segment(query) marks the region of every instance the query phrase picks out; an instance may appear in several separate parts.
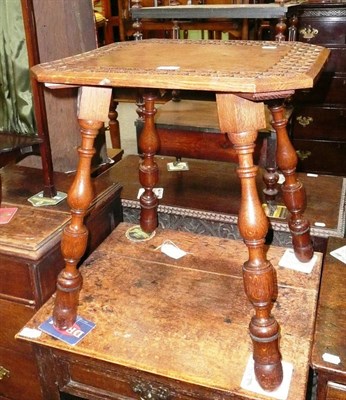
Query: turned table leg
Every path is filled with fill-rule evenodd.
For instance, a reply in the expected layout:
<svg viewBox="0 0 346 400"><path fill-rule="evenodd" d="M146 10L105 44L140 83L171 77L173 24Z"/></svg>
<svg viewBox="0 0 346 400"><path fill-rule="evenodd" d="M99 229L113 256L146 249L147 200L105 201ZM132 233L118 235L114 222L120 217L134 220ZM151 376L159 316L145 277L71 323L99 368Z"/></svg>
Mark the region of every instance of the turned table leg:
<svg viewBox="0 0 346 400"><path fill-rule="evenodd" d="M139 180L145 192L140 197L141 212L140 215L140 225L142 230L147 233L153 232L156 228L158 224L158 218L157 214L158 200L153 190L158 181L159 171L157 164L154 157L159 148L159 138L156 130L154 118L156 113L156 110L154 105L156 97L153 93L147 93L143 94L144 104L143 114L144 118L144 126L139 139L139 147L144 156L139 167Z"/></svg>
<svg viewBox="0 0 346 400"><path fill-rule="evenodd" d="M283 105L283 100L277 100L269 102L269 108L273 117L272 124L277 134L277 165L285 177L285 181L282 187L283 199L285 204L291 215L288 222L289 228L292 235L292 242L296 257L302 262L307 262L313 257L313 249L310 234L310 226L309 221L305 218L303 214L306 208L306 197L305 190L302 183L297 179L296 172L295 173L298 159L294 148L292 145L287 133L287 121L285 115L285 109Z"/></svg>
<svg viewBox="0 0 346 400"><path fill-rule="evenodd" d="M84 223L84 217L94 196L92 184L90 176L91 168L91 161L95 152L94 145L95 138L107 117L110 101L111 89L97 88L88 87L80 89L80 101L78 114L81 133L81 144L78 150L79 156L79 161L74 181L68 193L68 203L71 209L71 220L64 230L61 243L61 249L65 262L65 267L58 276L56 296L53 313L53 321L55 326L60 329L67 329L73 325L76 319L79 295L82 284L82 278L77 268L79 261L84 254L87 246L88 235L88 231Z"/></svg>
<svg viewBox="0 0 346 400"><path fill-rule="evenodd" d="M237 172L241 182L241 201L238 222L239 229L249 252L249 260L243 265L243 276L245 292L255 310L255 314L252 318L249 326L250 334L253 344L253 356L255 364L255 375L262 388L266 390L273 390L281 384L283 376L279 346L279 325L271 313L272 303L277 292L276 287L275 270L266 257L264 246L265 238L268 228L268 220L262 208L257 191L255 178L258 169L253 163L253 155L258 129L265 127L265 121L264 104L252 102L231 94L217 94L217 102L219 121L221 130L227 133L239 157L239 166Z"/></svg>

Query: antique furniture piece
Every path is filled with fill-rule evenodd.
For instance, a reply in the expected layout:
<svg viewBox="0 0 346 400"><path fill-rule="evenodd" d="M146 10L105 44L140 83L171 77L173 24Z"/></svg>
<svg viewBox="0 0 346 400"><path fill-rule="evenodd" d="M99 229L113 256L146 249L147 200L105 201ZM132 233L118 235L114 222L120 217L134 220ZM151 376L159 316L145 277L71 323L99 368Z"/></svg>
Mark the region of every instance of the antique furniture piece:
<svg viewBox="0 0 346 400"><path fill-rule="evenodd" d="M346 243L345 239L337 238L329 238L328 249L324 260L322 278L317 311L317 315L312 354L311 358L312 366L317 372L318 376L317 385L317 400L341 400L346 398L346 369L345 365L346 353L345 341L346 333L346 311L345 302L346 290L345 286L346 272L346 264L329 253L344 246L344 249L339 251L343 255L345 261L346 251ZM334 362L333 357L339 358Z"/></svg>
<svg viewBox="0 0 346 400"><path fill-rule="evenodd" d="M0 316L1 320L0 339L0 399L23 400L45 400L50 399L42 394L40 385L39 374L32 347L26 343L13 339L17 332L55 291L57 275L65 265L60 248L60 244L63 227L70 221L69 207L66 200L53 207L34 207L26 200L42 189L41 170L10 165L1 170L3 185L2 209L19 208L9 223L0 225ZM90 230L90 235L87 246L87 255L96 248L121 220L120 187L106 177L100 176L94 180L95 197L88 211L86 223ZM73 180L73 176L55 172L54 179L59 189L66 191Z"/></svg>
<svg viewBox="0 0 346 400"><path fill-rule="evenodd" d="M237 162L237 155L227 135L220 131L216 103L215 101L182 99L178 101L171 100L159 107L155 116L156 129L160 142L160 146L156 154L173 156L180 158L184 157L218 161L230 161ZM260 131L258 136L254 153L254 159L255 163L265 166L267 157L267 152L271 152L271 147L267 145L267 140L270 140L270 128L267 123L266 129ZM137 141L138 145L144 124L143 119L139 118L135 121ZM139 147L137 152L141 153Z"/></svg>
<svg viewBox="0 0 346 400"><path fill-rule="evenodd" d="M257 169L253 164L252 155L258 130L266 126L263 100L268 101L278 138L277 162L286 179L282 187L285 202L291 214L289 223L296 255L302 261L309 261L313 254L308 222L303 215L306 206L305 191L295 175L296 154L287 136L283 100L293 94L295 89L312 87L316 77L326 61L329 53L326 49L297 42L207 41L149 40L117 43L73 57L36 66L32 70L37 80L51 84L81 85L78 116L81 129L82 143L79 152L80 156L76 178L69 192L69 203L72 209L71 223L65 228L61 248L67 263L58 280L53 323L62 330L71 327L75 321L82 278L76 267L85 250L87 231L83 222L84 213L93 197L90 175L90 161L94 152L93 143L108 111L112 87L123 86L151 88L144 96L145 103L144 110L145 124L140 140L140 146L143 152L143 159L139 167L139 179L145 190L140 198L141 208L140 225L144 232L151 233L156 230L158 200L153 190L158 180L159 171L154 156L159 146L154 121L155 112L153 88L160 89L168 88L206 90L217 92L217 103L221 130L227 133L238 154L239 160L238 174L241 181L242 192L239 216L239 229L249 251L249 259L243 267L245 291L255 310L255 314L250 323L250 334L253 342L256 377L263 388L271 390L279 386L283 377L279 347L279 325L271 313L275 284L273 268L265 256L264 240L268 227L268 222L259 200L255 184ZM208 64L200 63L201 59L208 59Z"/></svg>
<svg viewBox="0 0 346 400"><path fill-rule="evenodd" d="M295 111L293 121L292 141L299 155L299 171L346 176L346 40L346 1L333 1L309 1L302 4L298 9L299 31L298 39L303 42L321 45L330 49L331 53L330 58L316 86L312 89L297 92L294 98L294 107Z"/></svg>
<svg viewBox="0 0 346 400"><path fill-rule="evenodd" d="M242 21L239 38L244 39L250 39L249 34L248 19L279 19L276 30L276 40L285 40L286 28L286 24L282 22L287 16L295 12L298 2L283 3L251 4L247 4L235 2L231 4L178 5L157 7L141 7L141 0L134 0L130 11L133 20L134 32L134 37L138 39L142 38L142 19L151 19L156 21L165 20L170 22L173 33L173 38L179 38L179 31L187 29L228 30L232 28L231 20L238 20ZM289 33L291 41L295 39L296 27L295 18L290 25ZM218 27L218 21L220 21L220 27ZM146 21L144 25L149 25Z"/></svg>
<svg viewBox="0 0 346 400"><path fill-rule="evenodd" d="M167 171L167 164L176 161L173 157L156 156L155 160L160 171L158 187L163 189L163 196L158 206L159 220L159 227L233 239L241 239L237 223L237 216L239 211L241 194L240 183L236 173L237 165L230 162L220 162L188 159L189 171ZM305 216L311 224L311 232L314 250L325 253L328 237L332 236L341 238L345 235L346 223L346 178L336 176L320 175L316 177L309 174L299 173L298 178L303 184L308 194L308 201ZM120 183L123 188L121 194L124 221L136 224L139 218L140 206L138 195L141 185L138 181L138 155L130 155L125 157L116 165L107 172L109 179ZM280 189L274 203L269 203L273 210L269 220L269 229L266 239L266 243L285 247L291 247L291 238L287 222L287 211L284 206ZM262 177L264 172L261 168L255 179L261 204L266 204L266 199L263 192L265 186Z"/></svg>
<svg viewBox="0 0 346 400"><path fill-rule="evenodd" d="M95 328L74 347L43 333L36 339L28 339L23 331L16 337L34 342L47 400L58 400L60 392L72 394L85 399L126 399L201 400L268 399L268 393L256 393L241 386L242 377L251 354L251 339L245 335L251 306L244 295L241 267L247 259L247 251L242 242L170 230L158 229L154 238L138 244L127 239L125 233L132 225L121 223L80 268L84 281L80 299L79 315L95 323ZM277 268L278 293L274 312L281 324L283 334L281 339L283 360L294 365L287 400L305 400L305 395L322 259L322 253L317 253L318 260L311 273L307 274L284 268ZM26 326L36 333L39 325L51 316L54 303L53 297L38 312ZM171 241L189 254L175 261L160 251L160 246L166 241ZM286 249L270 245L267 256L276 266Z"/></svg>

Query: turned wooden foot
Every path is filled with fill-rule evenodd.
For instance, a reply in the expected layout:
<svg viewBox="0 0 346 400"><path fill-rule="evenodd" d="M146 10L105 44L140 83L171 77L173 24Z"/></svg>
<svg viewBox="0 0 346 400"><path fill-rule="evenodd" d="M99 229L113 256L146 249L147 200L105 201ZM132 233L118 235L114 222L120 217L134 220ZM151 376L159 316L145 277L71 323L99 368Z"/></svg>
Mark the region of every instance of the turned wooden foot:
<svg viewBox="0 0 346 400"><path fill-rule="evenodd" d="M239 167L237 172L241 182L241 202L238 222L239 230L249 251L249 260L243 265L243 276L245 292L255 311L250 323L249 328L253 346L253 356L255 364L254 372L259 384L263 389L271 391L275 389L282 383L283 375L279 345L279 325L271 313L272 303L277 292L274 268L266 258L264 247L265 238L269 224L261 205L257 191L255 178L258 169L253 163L253 155L258 129L262 129L265 125L264 103L257 104L234 95L226 94L217 94L217 105L221 130L227 133L239 157Z"/></svg>
<svg viewBox="0 0 346 400"><path fill-rule="evenodd" d="M158 224L158 218L157 214L158 200L153 190L158 181L158 176L159 172L157 164L154 157L159 148L159 138L156 131L154 118L156 113L155 104L154 105L156 97L153 93L147 93L143 94L144 104L143 114L144 118L144 126L139 139L139 147L143 155L143 159L139 167L139 180L145 192L140 197L141 212L140 215L140 225L142 230L148 233L154 232Z"/></svg>
<svg viewBox="0 0 346 400"><path fill-rule="evenodd" d="M305 190L302 183L298 180L295 172L298 160L297 155L289 139L286 128L287 122L285 115L285 110L283 104L283 100L269 101L269 108L273 116L273 120L272 124L277 134L277 163L279 168L285 177L285 181L282 186L283 199L286 206L290 213L290 217L288 223L292 236L292 243L296 257L302 262L307 262L313 257L313 248L310 233L310 226L309 221L305 218L303 214L306 208L306 197Z"/></svg>

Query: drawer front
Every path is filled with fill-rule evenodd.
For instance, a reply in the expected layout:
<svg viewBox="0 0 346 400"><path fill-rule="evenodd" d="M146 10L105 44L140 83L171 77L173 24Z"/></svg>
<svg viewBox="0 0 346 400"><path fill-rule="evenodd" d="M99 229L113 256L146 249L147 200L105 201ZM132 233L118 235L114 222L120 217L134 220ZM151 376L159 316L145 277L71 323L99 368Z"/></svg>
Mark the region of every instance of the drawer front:
<svg viewBox="0 0 346 400"><path fill-rule="evenodd" d="M298 30L299 36L299 41L309 42L309 43L326 45L331 44L336 44L345 45L346 41L346 33L345 29L346 19L346 7L332 7L328 8L325 4L324 7L319 7L313 8L307 7L300 13Z"/></svg>
<svg viewBox="0 0 346 400"><path fill-rule="evenodd" d="M25 353L31 353L31 345L27 342L15 340L14 336L18 333L23 326L27 323L34 313L34 308L4 300L0 300L0 321L2 326L0 330L0 346L6 348L20 352Z"/></svg>
<svg viewBox="0 0 346 400"><path fill-rule="evenodd" d="M346 142L341 143L322 141L292 140L293 145L297 151L299 158L297 170L300 172L310 172L322 174L327 174L345 176L346 174Z"/></svg>
<svg viewBox="0 0 346 400"><path fill-rule="evenodd" d="M342 73L346 72L346 47L333 47L328 47L331 51L328 62L327 63L324 67L323 70L325 72L335 72Z"/></svg>
<svg viewBox="0 0 346 400"><path fill-rule="evenodd" d="M346 108L312 107L303 107L297 106L295 109L293 119L293 139L305 139L336 141L346 141Z"/></svg>
<svg viewBox="0 0 346 400"><path fill-rule="evenodd" d="M327 393L326 400L345 400L346 398L346 385L332 382L328 382L327 387Z"/></svg>
<svg viewBox="0 0 346 400"><path fill-rule="evenodd" d="M26 299L30 301L34 301L33 289L30 274L30 262L27 261L15 256L10 257L2 254L0 254L0 298L1 294Z"/></svg>
<svg viewBox="0 0 346 400"><path fill-rule="evenodd" d="M209 389L202 386L196 386L185 382L174 380L153 374L134 369L112 364L98 360L85 358L77 355L69 355L56 350L54 357L58 374L58 384L61 391L65 393L79 396L83 398L129 400L150 399L173 400L229 400L234 399L234 394L228 393L214 389Z"/></svg>
<svg viewBox="0 0 346 400"><path fill-rule="evenodd" d="M325 104L346 104L346 75L341 75L337 76L333 73L323 73L319 80L316 83L313 89L309 89L299 90L295 93L294 100L296 103Z"/></svg>
<svg viewBox="0 0 346 400"><path fill-rule="evenodd" d="M148 374L145 377L137 370L112 365L95 360L89 363L84 359L77 356L68 360L57 357L59 376L59 387L62 392L80 396L87 398L99 398L131 400L146 399L154 398L152 399L172 400L176 399L183 400L191 400L196 398L180 392L178 393L178 386L170 384L166 382L162 383L153 376Z"/></svg>
<svg viewBox="0 0 346 400"><path fill-rule="evenodd" d="M43 397L41 393L39 378L38 379L39 373L34 358L28 354L20 354L10 350L0 348L0 365L3 369L8 371L8 374L4 376L0 381L0 397L2 396L16 400L43 400Z"/></svg>

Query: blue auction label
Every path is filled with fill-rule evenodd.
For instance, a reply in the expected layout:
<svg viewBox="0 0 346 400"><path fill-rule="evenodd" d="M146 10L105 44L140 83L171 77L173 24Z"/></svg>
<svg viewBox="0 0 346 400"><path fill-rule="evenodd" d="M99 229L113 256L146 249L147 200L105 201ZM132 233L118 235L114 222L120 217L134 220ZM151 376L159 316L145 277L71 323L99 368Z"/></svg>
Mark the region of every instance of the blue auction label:
<svg viewBox="0 0 346 400"><path fill-rule="evenodd" d="M44 322L39 326L39 329L44 332L66 343L71 345L75 345L83 339L96 325L96 324L77 315L76 321L73 326L65 330L61 330L57 328L53 325L53 320L51 316Z"/></svg>

